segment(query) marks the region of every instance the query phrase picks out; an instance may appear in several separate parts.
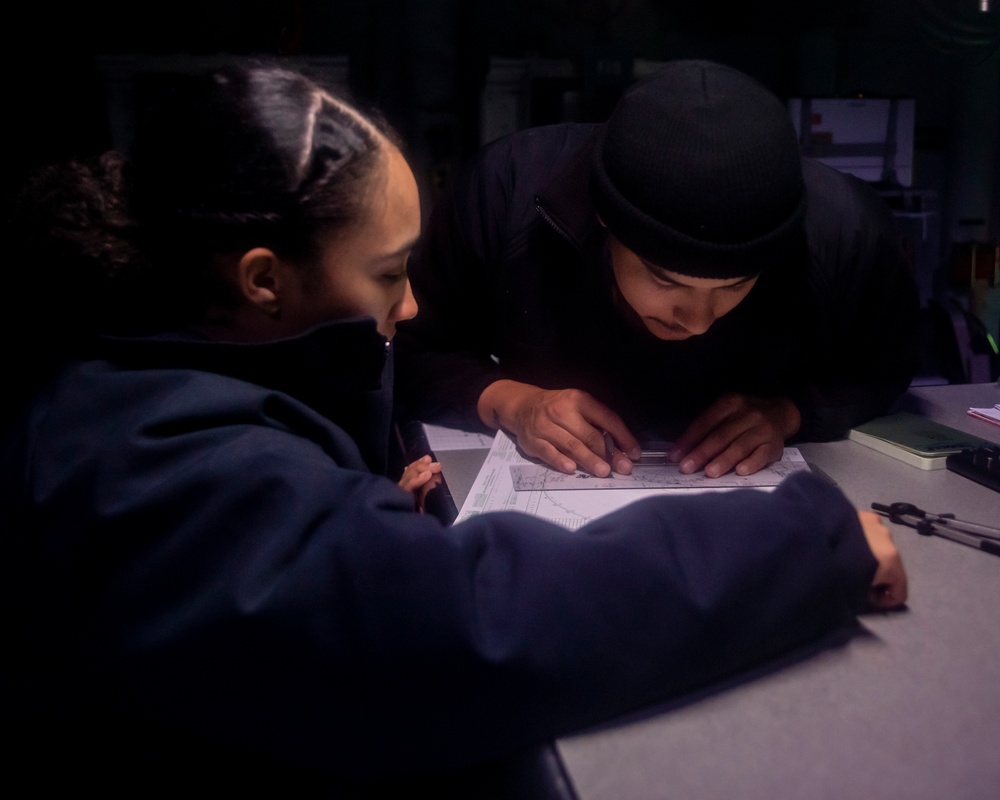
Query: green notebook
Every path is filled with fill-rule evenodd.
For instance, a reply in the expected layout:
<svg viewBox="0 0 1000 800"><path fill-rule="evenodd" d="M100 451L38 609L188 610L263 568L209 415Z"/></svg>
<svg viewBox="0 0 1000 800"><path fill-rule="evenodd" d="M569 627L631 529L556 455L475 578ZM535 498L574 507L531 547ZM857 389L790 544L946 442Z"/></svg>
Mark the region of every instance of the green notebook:
<svg viewBox="0 0 1000 800"><path fill-rule="evenodd" d="M975 448L986 440L912 413L902 412L874 419L851 430L848 438L916 467L924 469L943 469L948 455L969 448Z"/></svg>

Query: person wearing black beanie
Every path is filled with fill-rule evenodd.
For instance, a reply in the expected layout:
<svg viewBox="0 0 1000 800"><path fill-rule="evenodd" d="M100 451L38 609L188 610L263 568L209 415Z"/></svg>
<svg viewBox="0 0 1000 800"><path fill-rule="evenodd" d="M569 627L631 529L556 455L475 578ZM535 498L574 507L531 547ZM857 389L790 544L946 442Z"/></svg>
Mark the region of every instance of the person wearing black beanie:
<svg viewBox="0 0 1000 800"><path fill-rule="evenodd" d="M680 62L654 78L638 84L623 97L598 135L593 155L591 190L597 213L621 243L647 261L690 276L720 279L757 275L768 264L780 259L800 225L805 203L805 191L796 135L787 111L777 98L737 70L705 62Z"/></svg>
<svg viewBox="0 0 1000 800"><path fill-rule="evenodd" d="M787 440L838 438L849 428L883 412L908 385L916 363L912 334L916 315L916 291L889 213L876 193L860 181L801 157L792 121L783 103L757 81L733 68L708 61L677 61L629 88L602 125L563 124L523 131L489 145L441 198L409 267L422 315L402 326L397 342L397 397L413 416L468 427L502 428L515 435L522 450L565 472L581 468L598 475L628 471L640 448L637 435L674 439L670 457L686 472L751 474L780 457Z"/></svg>

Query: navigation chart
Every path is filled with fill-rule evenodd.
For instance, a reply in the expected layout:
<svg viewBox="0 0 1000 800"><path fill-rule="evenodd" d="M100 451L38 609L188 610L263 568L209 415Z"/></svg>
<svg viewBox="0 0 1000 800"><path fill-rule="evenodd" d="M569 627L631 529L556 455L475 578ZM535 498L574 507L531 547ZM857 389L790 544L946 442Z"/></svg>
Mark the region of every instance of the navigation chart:
<svg viewBox="0 0 1000 800"><path fill-rule="evenodd" d="M618 475L602 479L579 472L569 475L545 468L521 456L511 438L499 431L487 458L455 522L483 513L498 511L519 511L543 518L570 529L578 528L590 521L643 498L664 494L689 494L751 487L769 491L791 473L810 469L796 448L786 448L780 461L751 476L728 475L717 479L706 478L704 474L682 475L675 466L661 465L637 466L631 476Z"/></svg>

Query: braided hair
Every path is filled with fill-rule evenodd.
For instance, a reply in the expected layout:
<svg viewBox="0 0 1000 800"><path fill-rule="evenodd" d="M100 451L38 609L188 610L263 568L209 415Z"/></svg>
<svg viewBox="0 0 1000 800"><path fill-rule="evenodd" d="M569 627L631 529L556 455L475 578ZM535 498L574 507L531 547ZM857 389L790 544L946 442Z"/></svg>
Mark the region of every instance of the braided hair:
<svg viewBox="0 0 1000 800"><path fill-rule="evenodd" d="M377 118L369 118L303 75L273 67L234 67L203 75L164 77L140 122L131 164L115 152L90 161L76 161L43 167L28 181L4 221L15 269L8 271L10 295L18 300L3 318L2 333L10 348L7 371L14 378L0 409L2 424L68 359L84 356L95 334L149 333L204 321L208 312L234 306L232 288L215 270L216 257L264 246L303 270L304 281L319 260L320 241L350 228L366 211L370 196L385 178L381 164L386 143L398 144L393 132Z"/></svg>
<svg viewBox="0 0 1000 800"><path fill-rule="evenodd" d="M196 316L208 305L224 306L235 299L211 266L213 257L264 246L308 272L318 262L319 240L351 227L365 211L371 193L384 178L381 167L385 142L396 140L384 122L366 116L304 75L277 68L230 68L206 75L178 77L151 105L138 130L133 160L132 207L142 233L142 241L166 296L177 311ZM183 293L168 291L169 286L184 287Z"/></svg>

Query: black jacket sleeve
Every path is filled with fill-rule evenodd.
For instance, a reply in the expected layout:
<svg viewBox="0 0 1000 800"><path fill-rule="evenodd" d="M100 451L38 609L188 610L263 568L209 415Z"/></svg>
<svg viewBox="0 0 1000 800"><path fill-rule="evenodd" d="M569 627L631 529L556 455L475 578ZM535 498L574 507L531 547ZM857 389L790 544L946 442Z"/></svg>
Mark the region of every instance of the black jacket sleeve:
<svg viewBox="0 0 1000 800"><path fill-rule="evenodd" d="M565 231L560 232L539 213L539 192L552 182L565 190L568 177L581 182L575 165L592 139L594 126L568 124L525 130L495 142L481 150L438 199L427 228L409 263L414 293L420 307L416 318L401 324L394 342L396 353L396 400L409 416L471 428L483 427L475 408L481 393L492 381L515 376L520 367L515 356L505 369L497 362L513 339L533 341L534 336L524 334L540 311L548 316L536 287L539 274L551 255L539 250L539 242L564 248L574 261L580 259L576 244L570 244ZM581 192L572 191L574 205L582 205L582 218L592 221L584 172ZM549 344L542 335L542 348Z"/></svg>
<svg viewBox="0 0 1000 800"><path fill-rule="evenodd" d="M428 225L408 263L414 294L420 309L415 319L400 324L394 343L396 354L396 399L404 416L449 423L468 429L483 428L475 409L480 394L489 384L506 376L493 359L496 322L494 318L493 285L494 258L487 249L498 244L499 231L507 226L506 189L495 171L495 159L481 159L448 187L436 203Z"/></svg>
<svg viewBox="0 0 1000 800"><path fill-rule="evenodd" d="M818 163L804 160L803 167L810 192L806 226L811 262L809 276L812 303L806 306L812 318L803 323L802 334L809 349L805 381L792 397L804 415L799 440L823 441L843 436L849 428L886 412L894 400L907 388L919 361L916 331L918 304L916 287L894 223L884 202L870 187L851 176L840 174Z"/></svg>
<svg viewBox="0 0 1000 800"><path fill-rule="evenodd" d="M270 758L361 779L480 762L682 693L852 623L875 567L853 509L836 489L810 475L791 479L772 494L751 491L643 501L573 532L518 514L485 515L449 529L412 511L411 497L386 479L338 466L320 447L284 431L234 424L202 430L181 422L149 431L82 484L70 463L31 466L31 542L18 557L19 573L7 583L45 642L48 666L68 670L100 701L102 712L177 732L178 740L215 742ZM87 508L79 491L85 482L97 487Z"/></svg>

